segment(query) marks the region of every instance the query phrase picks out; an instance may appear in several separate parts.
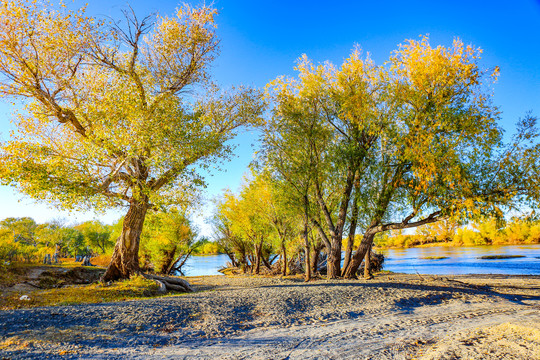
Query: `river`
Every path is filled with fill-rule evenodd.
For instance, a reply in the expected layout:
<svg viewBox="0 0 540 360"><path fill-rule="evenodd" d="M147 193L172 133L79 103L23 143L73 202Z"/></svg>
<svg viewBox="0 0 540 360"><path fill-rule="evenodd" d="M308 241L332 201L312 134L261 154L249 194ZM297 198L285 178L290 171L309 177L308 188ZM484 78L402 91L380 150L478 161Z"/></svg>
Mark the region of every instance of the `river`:
<svg viewBox="0 0 540 360"><path fill-rule="evenodd" d="M401 249L386 249L382 250L385 256L384 270L406 273L453 275L464 274L503 274L526 275L540 275L540 244L530 245L482 246L472 247L424 247ZM184 270L186 276L213 275L220 275L218 270L226 264L229 260L227 256L223 255L194 256L187 260ZM479 257L490 255L520 255L525 257L504 259L479 259ZM434 257L446 257L443 259L434 259Z"/></svg>

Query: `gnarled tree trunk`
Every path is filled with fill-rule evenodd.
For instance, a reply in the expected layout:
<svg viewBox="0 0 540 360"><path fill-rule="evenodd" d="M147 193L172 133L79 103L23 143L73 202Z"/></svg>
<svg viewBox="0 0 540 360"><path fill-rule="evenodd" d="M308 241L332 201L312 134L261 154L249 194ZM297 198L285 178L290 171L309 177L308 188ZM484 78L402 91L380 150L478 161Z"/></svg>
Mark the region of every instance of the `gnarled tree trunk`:
<svg viewBox="0 0 540 360"><path fill-rule="evenodd" d="M336 237L338 236L333 236L332 239L331 248L328 254L327 263L327 279L334 279L338 278L341 274L341 240Z"/></svg>
<svg viewBox="0 0 540 360"><path fill-rule="evenodd" d="M182 292L194 292L194 290L188 282L180 278L174 277L166 277L155 275L147 274L142 275L146 278L154 280L160 284L160 290L165 286L165 290L170 290Z"/></svg>
<svg viewBox="0 0 540 360"><path fill-rule="evenodd" d="M311 262L312 274L314 274L314 275L318 273L319 260L321 251L324 247L324 244L320 240L313 248L312 256L311 258Z"/></svg>
<svg viewBox="0 0 540 360"><path fill-rule="evenodd" d="M137 201L133 199L123 222L122 232L117 240L110 262L101 281L111 281L128 278L132 275L140 272L139 263L139 250L140 238L146 214L149 206L147 199Z"/></svg>
<svg viewBox="0 0 540 360"><path fill-rule="evenodd" d="M371 265L370 261L371 253L371 245L370 245L367 252L366 252L364 260L364 279L371 279L373 278L371 274Z"/></svg>

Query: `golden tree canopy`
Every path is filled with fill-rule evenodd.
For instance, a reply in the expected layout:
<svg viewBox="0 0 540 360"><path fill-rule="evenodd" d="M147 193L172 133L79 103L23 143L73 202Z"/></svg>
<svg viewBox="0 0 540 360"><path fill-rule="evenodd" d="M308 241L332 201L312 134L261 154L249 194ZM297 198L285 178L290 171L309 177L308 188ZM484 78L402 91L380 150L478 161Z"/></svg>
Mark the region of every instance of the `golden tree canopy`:
<svg viewBox="0 0 540 360"><path fill-rule="evenodd" d="M8 0L0 4L0 95L25 100L26 108L15 120L17 131L0 148L0 181L4 184L18 185L19 190L36 198L49 200L66 207L82 205L102 207L113 206L144 198L153 205L184 202L186 194L193 194L191 187L204 183L194 165L203 167L232 154L227 141L234 137L241 126L256 124L262 111L263 104L257 91L245 87L222 93L210 80L209 67L219 50L214 19L216 10L206 6L195 8L184 4L172 17L160 16L137 19L133 13L125 12L127 23L124 27L86 15L84 8L74 11L45 4L21 0Z"/></svg>

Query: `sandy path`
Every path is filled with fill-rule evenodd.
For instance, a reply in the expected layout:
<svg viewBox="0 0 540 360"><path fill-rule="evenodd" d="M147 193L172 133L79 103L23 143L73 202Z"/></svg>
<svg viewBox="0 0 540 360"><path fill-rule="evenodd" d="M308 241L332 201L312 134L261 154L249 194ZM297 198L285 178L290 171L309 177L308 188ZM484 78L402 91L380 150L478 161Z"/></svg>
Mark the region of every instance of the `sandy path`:
<svg viewBox="0 0 540 360"><path fill-rule="evenodd" d="M383 275L372 281L321 281L307 284L297 281L257 278L232 278L220 277L192 278L191 282L201 291L193 294L144 301L0 312L1 355L13 359L41 359L46 354L49 358L136 359L408 359L416 358L435 359L540 359L540 277L498 276L464 276L451 279L402 275Z"/></svg>
<svg viewBox="0 0 540 360"><path fill-rule="evenodd" d="M526 347L510 343L506 344L506 348L501 348L501 344L494 346L479 346L475 349L464 351L470 344L483 339L477 335L479 330L502 324L540 324L540 314L538 309L509 307L504 305L489 306L473 305L464 312L463 306L455 304L418 309L410 313L392 313L382 312L361 317L355 320L342 320L320 325L298 326L282 329L268 329L247 331L244 335L226 339L199 341L156 349L139 357L156 359L171 358L212 359L216 358L227 359L394 359L427 358L431 359L454 358L466 358L462 354L467 353L467 358L540 359L540 337ZM490 350L495 350L491 357L487 356ZM462 336L471 330L471 336ZM458 338L454 338L457 333L463 334ZM498 334L492 335L494 341Z"/></svg>

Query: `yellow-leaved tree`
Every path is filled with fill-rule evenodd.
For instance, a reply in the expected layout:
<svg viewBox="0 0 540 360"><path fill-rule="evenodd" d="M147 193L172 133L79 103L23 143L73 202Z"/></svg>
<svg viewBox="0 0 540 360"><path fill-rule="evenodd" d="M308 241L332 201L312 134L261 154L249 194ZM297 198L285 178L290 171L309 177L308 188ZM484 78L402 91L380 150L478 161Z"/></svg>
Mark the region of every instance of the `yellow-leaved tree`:
<svg viewBox="0 0 540 360"><path fill-rule="evenodd" d="M139 242L146 214L150 210L173 204L185 204L204 181L197 171L197 166L209 166L217 160L229 157L232 150L227 141L236 135L240 127L258 123L263 109L263 103L258 91L244 87L222 93L210 80L208 69L217 54L219 41L216 36L214 18L216 10L205 6L194 8L184 4L173 16L146 17L140 21L132 12L126 12L125 26L88 16L84 8L74 11L44 3L21 0L7 0L0 3L0 96L25 100L26 110L19 114L15 123L17 130L0 148L0 177L2 184L15 185L21 191L35 198L50 201L62 207L127 207L122 232L117 240L110 264L104 276L105 281L125 278L139 271Z"/></svg>
<svg viewBox="0 0 540 360"><path fill-rule="evenodd" d="M315 65L305 56L299 60L297 78L279 77L268 85L268 96L273 102L272 117L266 124L261 161L275 179L287 184L291 193L303 198L305 219L316 229L324 245L327 258L327 274L329 278L354 278L365 258L365 276L369 278L369 261L374 237L388 231L409 229L448 219L473 218L486 214L502 214L502 209L515 208L526 204L534 208L538 203L538 163L540 147L537 143L536 117L528 115L518 123L516 134L509 145L503 142L503 133L498 124L499 110L492 104L489 86L498 76L498 67L492 70L482 69L479 62L481 51L456 39L451 46L431 46L427 37L403 43L383 65L376 66L369 57L363 58L357 50L338 67L328 63ZM348 227L349 234L342 268L342 242ZM360 243L353 252L356 229L363 233ZM316 205L319 211L308 211L310 203Z"/></svg>

